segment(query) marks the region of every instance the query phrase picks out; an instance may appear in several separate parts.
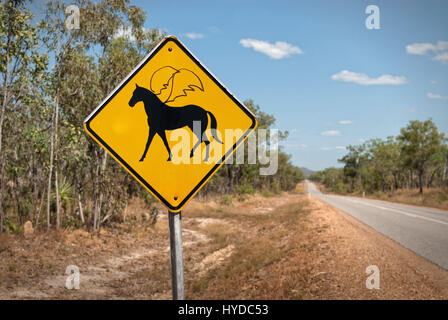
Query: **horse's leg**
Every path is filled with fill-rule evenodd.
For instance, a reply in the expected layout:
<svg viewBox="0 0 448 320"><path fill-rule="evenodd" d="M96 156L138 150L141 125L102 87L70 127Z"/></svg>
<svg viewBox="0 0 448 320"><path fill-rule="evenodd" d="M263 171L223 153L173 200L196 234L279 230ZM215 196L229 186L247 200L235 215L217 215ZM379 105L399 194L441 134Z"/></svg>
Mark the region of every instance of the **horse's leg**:
<svg viewBox="0 0 448 320"><path fill-rule="evenodd" d="M209 157L209 146L210 142L204 131L203 133L203 137L202 142L204 142L206 146L206 156L204 160L204 162L207 162Z"/></svg>
<svg viewBox="0 0 448 320"><path fill-rule="evenodd" d="M200 132L203 130L197 126L197 122L201 123L201 121L193 121L192 123L188 124L188 126L196 137L197 137L198 141L195 144L191 150L190 157L191 159L194 155L194 152L199 145L200 145L202 141Z"/></svg>
<svg viewBox="0 0 448 320"><path fill-rule="evenodd" d="M209 146L210 142L205 132L207 128L208 124L207 116L205 113L205 121L202 121L201 124L201 128L202 142L204 142L206 146L206 155L204 161L205 162L207 162L209 157Z"/></svg>
<svg viewBox="0 0 448 320"><path fill-rule="evenodd" d="M167 161L171 161L172 156L166 136L165 130L161 130L160 132L159 130L159 135L162 139L167 150L169 154L169 159L168 157Z"/></svg>
<svg viewBox="0 0 448 320"><path fill-rule="evenodd" d="M204 162L207 162L209 157L209 147L210 141L206 140L205 142L204 140L206 147L206 156L204 160Z"/></svg>
<svg viewBox="0 0 448 320"><path fill-rule="evenodd" d="M194 146L193 147L190 154L190 158L192 158L194 154L194 152L199 145L203 142L201 136L200 132L195 132L192 130L193 132L196 136L198 140Z"/></svg>
<svg viewBox="0 0 448 320"><path fill-rule="evenodd" d="M149 132L148 139L145 148L144 152L140 160L138 161L142 162L146 156L146 154L151 143L154 136L156 132L155 131L150 129Z"/></svg>
<svg viewBox="0 0 448 320"><path fill-rule="evenodd" d="M199 139L193 147L190 154L190 158L192 158L194 154L195 149L200 145L202 141L200 140Z"/></svg>

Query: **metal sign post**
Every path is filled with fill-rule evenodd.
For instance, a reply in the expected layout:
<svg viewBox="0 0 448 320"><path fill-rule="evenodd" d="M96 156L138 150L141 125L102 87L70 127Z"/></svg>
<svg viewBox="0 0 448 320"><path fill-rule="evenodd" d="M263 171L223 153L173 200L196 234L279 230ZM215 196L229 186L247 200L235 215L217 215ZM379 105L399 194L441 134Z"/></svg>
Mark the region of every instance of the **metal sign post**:
<svg viewBox="0 0 448 320"><path fill-rule="evenodd" d="M182 247L182 233L181 216L181 212L173 212L169 211L168 214L169 223L170 239L171 265L172 288L172 292L173 300L185 300L184 281L183 256Z"/></svg>

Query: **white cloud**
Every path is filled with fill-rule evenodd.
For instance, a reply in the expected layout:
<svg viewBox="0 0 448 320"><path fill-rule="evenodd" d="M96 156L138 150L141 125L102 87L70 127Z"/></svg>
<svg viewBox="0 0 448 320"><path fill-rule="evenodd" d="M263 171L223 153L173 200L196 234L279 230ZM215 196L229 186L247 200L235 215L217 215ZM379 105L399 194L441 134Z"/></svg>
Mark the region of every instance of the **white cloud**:
<svg viewBox="0 0 448 320"><path fill-rule="evenodd" d="M345 150L347 149L343 146L337 146L333 147L323 147L320 149L326 151L337 150Z"/></svg>
<svg viewBox="0 0 448 320"><path fill-rule="evenodd" d="M448 41L439 41L435 44L429 43L417 43L411 44L406 46L406 52L410 54L419 55L424 55L431 51L436 52L438 51L442 51L448 49Z"/></svg>
<svg viewBox="0 0 448 320"><path fill-rule="evenodd" d="M436 84L438 82L435 80L431 80L431 81L432 84Z"/></svg>
<svg viewBox="0 0 448 320"><path fill-rule="evenodd" d="M259 40L253 39L242 39L238 42L244 47L247 48L251 48L259 52L263 53L267 55L272 59L281 59L289 57L295 54L301 54L304 52L298 47L293 45L286 42L278 41L273 44L266 41Z"/></svg>
<svg viewBox="0 0 448 320"><path fill-rule="evenodd" d="M427 95L429 97L427 98L434 99L448 100L448 96L442 96L439 94L428 93Z"/></svg>
<svg viewBox="0 0 448 320"><path fill-rule="evenodd" d="M433 60L439 61L444 63L448 63L448 52L444 52L439 54L434 57L433 56Z"/></svg>
<svg viewBox="0 0 448 320"><path fill-rule="evenodd" d="M342 135L339 131L335 130L329 130L321 132L321 135L324 136L342 136Z"/></svg>
<svg viewBox="0 0 448 320"><path fill-rule="evenodd" d="M342 120L338 122L340 123L338 124L345 125L351 124L354 122L351 120Z"/></svg>
<svg viewBox="0 0 448 320"><path fill-rule="evenodd" d="M200 33L191 32L187 33L186 33L183 35L190 39L197 40L195 39L200 39L204 38L204 35Z"/></svg>
<svg viewBox="0 0 448 320"><path fill-rule="evenodd" d="M406 46L406 52L410 54L419 55L425 55L430 53L434 54L432 59L443 63L448 63L448 41L438 41L435 44L431 43L416 43Z"/></svg>
<svg viewBox="0 0 448 320"><path fill-rule="evenodd" d="M403 84L407 82L406 78L402 76L396 76L385 74L380 76L376 78L372 78L365 74L361 73L352 72L347 70L344 70L336 74L332 75L331 79L336 81L351 82L356 83L362 85L399 85Z"/></svg>

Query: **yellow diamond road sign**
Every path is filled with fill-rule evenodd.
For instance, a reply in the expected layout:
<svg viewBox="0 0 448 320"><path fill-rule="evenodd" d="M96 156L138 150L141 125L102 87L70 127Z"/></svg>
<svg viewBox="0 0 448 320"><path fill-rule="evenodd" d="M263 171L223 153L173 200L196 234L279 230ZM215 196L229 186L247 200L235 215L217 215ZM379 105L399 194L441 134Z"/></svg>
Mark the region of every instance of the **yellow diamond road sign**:
<svg viewBox="0 0 448 320"><path fill-rule="evenodd" d="M174 37L167 37L150 53L141 62L85 120L85 129L103 148L157 198L173 212L180 211L185 205L205 184L224 162L257 126L256 117L241 103L191 54L179 40Z"/></svg>

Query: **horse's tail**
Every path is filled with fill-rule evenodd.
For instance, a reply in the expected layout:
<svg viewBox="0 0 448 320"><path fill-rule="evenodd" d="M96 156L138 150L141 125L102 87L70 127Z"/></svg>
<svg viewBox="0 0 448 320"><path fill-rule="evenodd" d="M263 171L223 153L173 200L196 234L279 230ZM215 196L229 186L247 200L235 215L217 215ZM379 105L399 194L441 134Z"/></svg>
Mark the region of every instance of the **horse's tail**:
<svg viewBox="0 0 448 320"><path fill-rule="evenodd" d="M224 143L218 138L217 133L217 122L215 117L214 116L210 111L206 111L209 116L210 116L211 126L211 131L212 135L216 141L217 141L222 144Z"/></svg>

